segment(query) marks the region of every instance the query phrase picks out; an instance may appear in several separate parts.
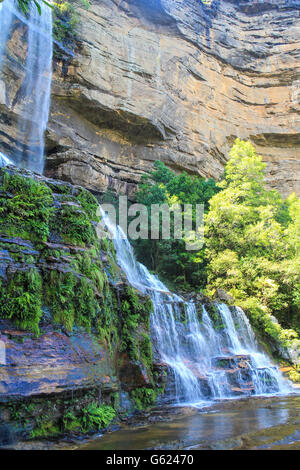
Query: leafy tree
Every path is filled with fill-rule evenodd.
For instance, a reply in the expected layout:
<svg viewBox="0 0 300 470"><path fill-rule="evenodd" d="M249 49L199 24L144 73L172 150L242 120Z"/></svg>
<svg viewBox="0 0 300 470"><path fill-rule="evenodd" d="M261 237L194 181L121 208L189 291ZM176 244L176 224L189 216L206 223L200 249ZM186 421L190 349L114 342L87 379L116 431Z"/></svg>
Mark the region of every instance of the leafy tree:
<svg viewBox="0 0 300 470"><path fill-rule="evenodd" d="M290 339L297 336L291 328L300 331L300 302L299 213L299 199L293 194L285 201L277 191L265 189L264 180L265 165L251 144L237 139L230 153L230 159L227 164L223 181L217 185L222 190L211 198L208 213L205 218L206 244L206 254L208 261L208 291L212 294L215 288L222 288L229 292L238 304L247 308L252 313L257 326L262 326L266 332L277 339ZM268 315L272 314L289 330L284 332Z"/></svg>
<svg viewBox="0 0 300 470"><path fill-rule="evenodd" d="M217 191L216 183L212 179L204 180L206 179L188 175L186 172L177 175L166 167L161 161L154 162L154 169L149 176L144 176L138 190L136 196L137 202L144 204L148 209L148 217L149 239L132 241L136 250L137 255L140 261L147 265L150 269L160 274L166 279L186 287L193 286L204 287L206 282L206 276L204 254L204 250L196 254L186 250L185 241L182 239L179 240L174 238L172 220L171 221L171 238L167 240L162 239L160 229L160 238L157 240L151 240L150 232L151 222L151 204L166 204L170 207L174 204L180 204L182 208L184 204L204 204L207 210L209 200ZM161 229L162 220L160 220L160 227Z"/></svg>
<svg viewBox="0 0 300 470"><path fill-rule="evenodd" d="M41 4L43 4L47 6L48 7L53 8L53 7L50 3L45 0L38 0L40 1L34 0L17 0L18 7L21 9L24 14L26 14L29 10L31 4L34 4L35 6L38 10L39 14L41 14ZM0 3L4 1L5 0L0 0Z"/></svg>

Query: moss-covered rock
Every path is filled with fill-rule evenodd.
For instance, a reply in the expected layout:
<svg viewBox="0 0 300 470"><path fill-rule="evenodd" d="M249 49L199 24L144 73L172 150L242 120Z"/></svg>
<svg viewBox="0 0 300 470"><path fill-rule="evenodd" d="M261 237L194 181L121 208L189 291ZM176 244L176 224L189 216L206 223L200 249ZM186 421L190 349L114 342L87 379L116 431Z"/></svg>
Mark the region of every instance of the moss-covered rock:
<svg viewBox="0 0 300 470"><path fill-rule="evenodd" d="M100 221L98 214L98 201L91 193L82 188L36 175L24 170L9 167L0 171L0 341L6 346L6 363L1 367L0 404L6 402L16 415L7 421L18 420L26 436L34 438L54 435L64 432L86 432L104 427L116 416L118 405L115 396L123 390L130 394L137 409L153 403L161 389L154 374L150 328L151 300L130 286L117 264L114 246L109 238L98 238L97 227ZM86 405L80 398L80 410L62 406L62 395L67 402L73 396L98 389L99 397L94 396ZM45 397L38 403L43 412L29 419L31 411L30 402L35 403L41 395ZM49 397L57 412L55 416L44 408ZM32 424L26 427L27 419Z"/></svg>
<svg viewBox="0 0 300 470"><path fill-rule="evenodd" d="M39 323L45 308L50 310L53 322L58 323L71 330L74 323L89 328L107 305L108 278L103 269L101 258L101 245L96 232L96 225L99 220L97 213L98 203L92 194L82 188L74 188L66 184L59 183L28 174L27 172L2 169L0 173L0 224L1 250L10 253L15 262L4 261L2 268L3 275L0 281L0 297L6 301L0 304L0 317L12 319L19 327L39 333ZM17 258L15 248L15 238L21 247L30 244L31 252L20 249Z"/></svg>

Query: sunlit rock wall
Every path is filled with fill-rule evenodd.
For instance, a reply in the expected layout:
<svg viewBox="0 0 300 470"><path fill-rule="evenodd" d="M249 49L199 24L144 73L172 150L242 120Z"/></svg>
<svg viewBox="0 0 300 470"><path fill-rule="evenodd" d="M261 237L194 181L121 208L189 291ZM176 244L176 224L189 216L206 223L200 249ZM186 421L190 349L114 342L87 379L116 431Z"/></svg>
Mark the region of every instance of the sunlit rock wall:
<svg viewBox="0 0 300 470"><path fill-rule="evenodd" d="M46 142L48 155L46 169L48 175L61 178L99 192L109 188L132 195L142 174L150 170L154 161L158 158L177 171L184 170L207 177L220 178L230 147L236 137L251 140L267 163L267 183L287 195L294 190L299 193L300 165L299 159L300 136L300 53L298 45L300 38L300 1L278 2L275 6L269 1L258 3L251 1L213 1L211 6L204 6L200 0L94 0L88 11L80 7L80 35L82 39L73 58L55 61L55 72L52 90L52 107ZM3 83L0 87L0 128L2 136L0 150L9 154L13 149L11 122L12 104L16 91L11 84L5 89Z"/></svg>

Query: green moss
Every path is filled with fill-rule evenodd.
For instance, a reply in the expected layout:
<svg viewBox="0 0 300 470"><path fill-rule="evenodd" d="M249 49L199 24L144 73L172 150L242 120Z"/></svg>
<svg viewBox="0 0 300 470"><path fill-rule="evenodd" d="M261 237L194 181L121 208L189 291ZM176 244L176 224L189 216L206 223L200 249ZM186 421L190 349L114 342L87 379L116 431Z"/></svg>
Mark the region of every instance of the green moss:
<svg viewBox="0 0 300 470"><path fill-rule="evenodd" d="M100 406L95 402L91 402L86 406L81 409L80 412L75 413L73 409L66 411L63 417L63 427L64 431L75 431L85 433L95 430L99 430L107 427L112 421L116 417L116 413L113 407L108 405L103 404Z"/></svg>
<svg viewBox="0 0 300 470"><path fill-rule="evenodd" d="M78 290L78 294L75 299L76 323L90 330L93 321L96 317L97 313L99 310L98 302L93 289L92 283L86 278L83 277L79 279Z"/></svg>
<svg viewBox="0 0 300 470"><path fill-rule="evenodd" d="M0 172L0 222L1 232L9 236L17 236L33 240L47 240L49 233L49 222L54 210L53 207L53 199L51 190L44 184L18 174L10 174L2 169Z"/></svg>
<svg viewBox="0 0 300 470"><path fill-rule="evenodd" d="M152 343L150 338L149 335L143 332L141 335L141 338L139 342L140 358L141 362L148 368L146 369L150 369L152 368L153 358L152 347Z"/></svg>
<svg viewBox="0 0 300 470"><path fill-rule="evenodd" d="M43 420L37 421L37 426L31 431L30 436L31 439L47 438L55 436L56 436L62 433L58 425L55 424L53 420L48 420L44 416Z"/></svg>
<svg viewBox="0 0 300 470"><path fill-rule="evenodd" d="M211 319L215 330L220 330L225 329L225 324L224 324L221 316L220 313L216 307L213 303L209 303L205 305L205 307Z"/></svg>
<svg viewBox="0 0 300 470"><path fill-rule="evenodd" d="M0 241L0 250L14 259L15 270L7 271L7 278L0 280L0 317L11 319L20 327L39 334L39 323L45 311L44 322L50 321L71 331L76 324L95 334L110 353L112 358L117 360L116 353L127 353L130 359L146 370L150 380L154 384L153 371L152 345L149 333L151 312L153 308L150 297L141 295L135 288L114 282L121 279L112 241L108 239L98 240L96 230L98 204L96 199L84 189L76 187L72 192L69 186L47 180L39 182L18 172L10 174L1 171L0 216L13 233L20 240L7 239ZM35 427L32 437L42 437L56 432L57 423L50 418L49 410L44 410L43 415L49 417ZM93 425L99 425L101 419L101 427L106 424L105 412L109 417L108 409L92 412L90 408L85 414L85 426L80 420L80 427L87 429ZM64 428L71 431L79 427L78 414L69 409L76 417L66 414ZM23 243L21 239L25 234L28 241ZM105 254L105 265L100 259ZM150 400L149 392L145 392L145 396ZM115 399L113 405L117 407Z"/></svg>
<svg viewBox="0 0 300 470"><path fill-rule="evenodd" d="M78 29L79 15L76 10L76 2L72 1L58 1L54 3L53 20L53 37L55 41L54 50L54 56L57 58L63 58L65 54L64 49L68 49L72 54L79 39ZM89 0L81 0L81 3L87 10L90 4Z"/></svg>
<svg viewBox="0 0 300 470"><path fill-rule="evenodd" d="M87 244L90 245L97 242L97 238L96 231L88 215L82 210L74 205L64 205L57 210L56 210L51 220L50 230L58 234L62 238L64 242L84 246Z"/></svg>
<svg viewBox="0 0 300 470"><path fill-rule="evenodd" d="M163 393L163 389L161 388L154 389L152 388L141 387L141 388L134 389L131 393L131 397L133 400L137 409L139 410L143 410L150 407L154 405L156 401L159 394Z"/></svg>
<svg viewBox="0 0 300 470"><path fill-rule="evenodd" d="M122 321L121 337L120 352L127 351L131 360L140 360L142 355L139 350L139 342L137 336L139 327L143 326L149 331L150 313L153 307L151 301L148 297L143 301L134 288L127 286L124 292L124 296L121 305L121 310L120 314Z"/></svg>
<svg viewBox="0 0 300 470"><path fill-rule="evenodd" d="M77 281L73 273L62 273L55 271L51 271L46 273L45 274L45 296L44 298L45 304L50 306L54 323L62 324L70 331L72 330L75 318L75 307L74 294Z"/></svg>
<svg viewBox="0 0 300 470"><path fill-rule="evenodd" d="M110 303L111 300L108 295L105 302L102 307L101 312L97 318L97 329L100 340L107 346L109 351L112 356L118 348L119 338L119 330L118 311L114 303L115 302Z"/></svg>
<svg viewBox="0 0 300 470"><path fill-rule="evenodd" d="M38 335L39 331L38 325L42 314L41 305L42 307L42 279L40 274L36 268L32 268L24 272L18 272L12 276L7 285L4 285L3 281L0 280L0 317L10 319L14 321L16 325L23 329L27 329Z"/></svg>
<svg viewBox="0 0 300 470"><path fill-rule="evenodd" d="M77 198L85 212L86 212L90 219L94 220L98 220L97 212L99 208L99 204L96 198L93 194L82 188L80 188Z"/></svg>
<svg viewBox="0 0 300 470"><path fill-rule="evenodd" d="M97 252L95 253L91 253L91 250L88 250L84 253L76 256L76 267L79 272L91 280L96 289L101 293L103 292L105 286L108 281L107 277L100 263L100 256Z"/></svg>

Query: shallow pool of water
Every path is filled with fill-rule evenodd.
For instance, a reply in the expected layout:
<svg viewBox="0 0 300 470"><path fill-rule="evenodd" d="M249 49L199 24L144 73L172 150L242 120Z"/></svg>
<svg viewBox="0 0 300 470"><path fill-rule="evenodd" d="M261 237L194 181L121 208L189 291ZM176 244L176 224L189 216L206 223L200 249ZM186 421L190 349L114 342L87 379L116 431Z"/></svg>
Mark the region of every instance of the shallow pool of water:
<svg viewBox="0 0 300 470"><path fill-rule="evenodd" d="M119 430L103 436L80 447L83 450L131 450L154 449L217 449L300 449L300 396L290 396L286 397L258 398L243 399L218 403L206 408L196 409L192 407L176 408L170 409L167 414L164 410L155 410L154 414L149 415L148 422L141 426L125 426Z"/></svg>

